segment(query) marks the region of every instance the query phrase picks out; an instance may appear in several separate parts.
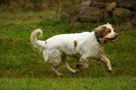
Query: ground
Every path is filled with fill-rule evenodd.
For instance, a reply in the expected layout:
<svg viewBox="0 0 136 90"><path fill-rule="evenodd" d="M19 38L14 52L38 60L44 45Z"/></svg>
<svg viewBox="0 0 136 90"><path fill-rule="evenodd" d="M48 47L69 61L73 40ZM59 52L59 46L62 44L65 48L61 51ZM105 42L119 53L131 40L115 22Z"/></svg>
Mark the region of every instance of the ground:
<svg viewBox="0 0 136 90"><path fill-rule="evenodd" d="M38 28L42 29L44 33L42 40L44 40L52 36L57 34L68 33L76 33L86 31L93 31L93 27L94 28L104 23L99 22L94 24L84 23L77 25L73 25L65 23L67 18L67 17L58 18L54 11L45 12L19 12L15 13L11 12L2 12L0 16L0 90L24 90L28 89L39 90L45 89L43 90L81 90L85 89L98 90L135 90L136 86L136 53L135 55L136 49L136 42L135 37L136 29L135 27L129 30L115 30L120 35L115 41L115 43L107 43L105 46L105 52L110 60L113 68L113 73L108 73L103 63L94 60L90 60L89 64L90 64L89 68L80 70L77 74L73 74L67 70L60 66L60 70L64 75L60 77L56 76L54 72L49 68L51 68L49 64L46 64L40 51L32 47L32 45L30 42L30 35L32 31ZM79 62L73 58L67 57L69 63L71 67L75 69L75 65ZM113 25L117 26L117 23L113 23Z"/></svg>

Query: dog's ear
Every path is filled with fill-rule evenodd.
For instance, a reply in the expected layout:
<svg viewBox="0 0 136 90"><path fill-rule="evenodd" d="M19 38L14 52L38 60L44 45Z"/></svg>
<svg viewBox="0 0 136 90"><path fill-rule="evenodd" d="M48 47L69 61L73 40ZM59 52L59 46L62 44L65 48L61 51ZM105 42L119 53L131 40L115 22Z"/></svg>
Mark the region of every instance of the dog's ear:
<svg viewBox="0 0 136 90"><path fill-rule="evenodd" d="M105 26L100 26L94 29L95 35L96 37L103 38L104 34L103 36L105 30L106 30L107 27Z"/></svg>

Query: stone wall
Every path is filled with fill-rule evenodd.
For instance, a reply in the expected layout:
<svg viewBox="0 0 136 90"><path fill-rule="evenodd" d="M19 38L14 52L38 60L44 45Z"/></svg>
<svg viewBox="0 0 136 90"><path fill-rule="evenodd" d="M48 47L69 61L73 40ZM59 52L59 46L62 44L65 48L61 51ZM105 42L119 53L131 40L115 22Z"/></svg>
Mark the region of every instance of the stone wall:
<svg viewBox="0 0 136 90"><path fill-rule="evenodd" d="M103 21L107 19L107 18L111 18L115 17L118 21L119 20L126 22L129 22L127 21L132 22L135 26L136 24L136 0L90 0L86 1L80 4L78 8L77 7L76 15L75 15L71 17L67 20L68 23L83 22L94 22Z"/></svg>

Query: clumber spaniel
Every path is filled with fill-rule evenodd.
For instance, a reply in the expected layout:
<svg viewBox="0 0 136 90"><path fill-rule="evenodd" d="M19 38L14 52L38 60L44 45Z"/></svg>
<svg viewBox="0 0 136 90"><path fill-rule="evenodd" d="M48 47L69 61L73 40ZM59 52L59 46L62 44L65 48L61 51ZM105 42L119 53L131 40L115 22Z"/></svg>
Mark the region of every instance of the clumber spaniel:
<svg viewBox="0 0 136 90"><path fill-rule="evenodd" d="M77 71L77 70L72 69L69 65L66 59L66 56L71 56L79 60L79 64L76 65L76 68L88 68L88 61L92 58L98 60L99 60L105 63L109 72L112 72L112 68L109 60L104 53L104 49L103 47L105 43L110 42L114 42L114 38L115 40L118 36L118 35L115 31L111 24L110 24L106 23L108 24L102 25L94 29L94 31L90 32L77 33L69 34L63 34L54 36L44 41L39 40L37 39L37 35L39 32L42 36L42 30L40 29L38 29L32 32L30 39L31 39L31 43L35 46L34 47L38 48L43 51L43 54L44 60L52 65L52 69L58 76L61 75L63 75L59 72L58 67L61 62L62 62L65 68L74 73L78 72Z"/></svg>

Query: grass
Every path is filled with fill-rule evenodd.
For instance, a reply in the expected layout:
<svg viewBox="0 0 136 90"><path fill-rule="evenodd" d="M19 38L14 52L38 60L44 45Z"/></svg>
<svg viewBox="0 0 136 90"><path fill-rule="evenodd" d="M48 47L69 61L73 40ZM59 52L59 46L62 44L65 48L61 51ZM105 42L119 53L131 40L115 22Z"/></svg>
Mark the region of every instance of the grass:
<svg viewBox="0 0 136 90"><path fill-rule="evenodd" d="M81 90L85 89L98 90L134 90L136 87L136 59L136 54L135 56L136 48L136 42L135 37L136 39L135 32L136 34L135 28L128 30L116 30L119 34L119 36L113 44L111 43L106 44L105 50L111 62L114 71L112 74L108 73L103 63L92 60L90 60L90 68L83 70L79 70L80 72L76 74L71 73L65 69L64 69L62 65L60 67L60 71L65 75L61 77L57 77L54 72L50 70L50 65L45 63L41 52L33 48L30 42L29 38L32 31L38 28L42 29L44 33L44 37L42 39L46 39L54 35L64 33L71 33L87 31L92 31L96 27L104 23L91 24L85 23L77 25L73 25L67 24L65 22L67 18L65 17L58 19L54 11L50 12L39 12L17 13L5 12L1 13L0 18L0 75L0 90L23 90L32 89L36 90L40 89L55 90ZM77 61L72 58L68 57L68 61L71 67L75 68Z"/></svg>
<svg viewBox="0 0 136 90"><path fill-rule="evenodd" d="M136 89L136 83L135 85L136 79L136 78L132 77L120 77L108 78L110 77L106 78L101 77L99 78L90 78L92 77L84 78L78 78L69 77L65 78L51 78L37 79L33 78L35 79L30 78L24 79L2 79L0 83L1 85L2 90L31 90L29 89L34 90L40 90L38 89L43 90L91 90L89 89L94 90L134 90L135 87Z"/></svg>

